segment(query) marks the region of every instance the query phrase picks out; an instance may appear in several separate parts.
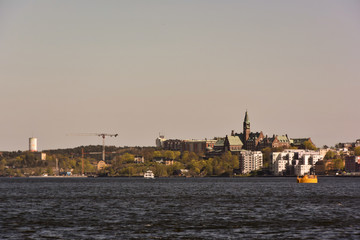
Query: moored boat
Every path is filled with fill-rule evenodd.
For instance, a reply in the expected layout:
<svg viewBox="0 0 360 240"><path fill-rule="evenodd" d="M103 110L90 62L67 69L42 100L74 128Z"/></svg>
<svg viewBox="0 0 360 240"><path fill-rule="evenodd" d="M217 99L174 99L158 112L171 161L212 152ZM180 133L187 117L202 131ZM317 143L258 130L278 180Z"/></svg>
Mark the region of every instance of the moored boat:
<svg viewBox="0 0 360 240"><path fill-rule="evenodd" d="M297 177L297 183L318 183L318 180L316 175L305 175L302 177Z"/></svg>
<svg viewBox="0 0 360 240"><path fill-rule="evenodd" d="M154 179L154 173L150 170L149 170L145 172L144 177L145 178L150 179Z"/></svg>

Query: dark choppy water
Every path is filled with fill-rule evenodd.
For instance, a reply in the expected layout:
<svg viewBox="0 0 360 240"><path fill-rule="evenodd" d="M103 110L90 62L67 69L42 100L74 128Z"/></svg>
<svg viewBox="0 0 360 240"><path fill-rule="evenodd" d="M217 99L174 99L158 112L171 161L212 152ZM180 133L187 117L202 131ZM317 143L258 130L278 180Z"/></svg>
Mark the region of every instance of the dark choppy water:
<svg viewBox="0 0 360 240"><path fill-rule="evenodd" d="M83 178L0 178L0 239L241 239L360 239L360 178L320 178L318 184L297 184L295 178L243 178L159 179L151 180L131 178L99 178L95 179Z"/></svg>

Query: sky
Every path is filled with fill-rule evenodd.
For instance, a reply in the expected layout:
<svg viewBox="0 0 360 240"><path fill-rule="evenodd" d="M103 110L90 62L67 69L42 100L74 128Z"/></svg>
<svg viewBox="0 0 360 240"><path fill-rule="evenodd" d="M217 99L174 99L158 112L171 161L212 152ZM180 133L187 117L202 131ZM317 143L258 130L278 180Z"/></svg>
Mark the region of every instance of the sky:
<svg viewBox="0 0 360 240"><path fill-rule="evenodd" d="M125 146L153 146L160 132L168 139L199 139L219 137L242 131L243 114L248 110L252 131L263 131L264 135L285 134L292 138L310 137L317 146L332 146L339 142L350 142L360 138L360 115L359 106L360 80L360 0L305 0L299 1L275 0L271 1L205 0L100 1L86 0L67 1L27 0L0 0L0 151L28 150L29 136L38 138L38 149L43 150L102 144L102 138L95 136L76 136L80 133L119 133L119 137L106 137L106 145Z"/></svg>

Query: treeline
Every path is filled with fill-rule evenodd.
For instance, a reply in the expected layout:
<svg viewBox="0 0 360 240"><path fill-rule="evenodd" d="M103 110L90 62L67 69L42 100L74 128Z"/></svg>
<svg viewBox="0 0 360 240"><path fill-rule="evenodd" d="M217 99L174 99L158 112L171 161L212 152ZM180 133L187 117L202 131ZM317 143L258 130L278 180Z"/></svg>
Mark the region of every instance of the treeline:
<svg viewBox="0 0 360 240"><path fill-rule="evenodd" d="M50 176L58 174L61 172L65 172L70 171L74 174L81 174L82 170L82 161L84 161L84 170L89 173L96 173L96 166L97 160L90 158L75 158L67 155L59 154L47 154L46 160L42 160L35 154L31 152L23 152L20 154L16 154L16 157L6 157L3 155L0 159L0 176L15 176L19 177L28 176L40 176L45 174ZM56 160L59 163L56 167ZM58 172L55 170L58 169Z"/></svg>
<svg viewBox="0 0 360 240"><path fill-rule="evenodd" d="M127 152L115 158L111 165L102 170L99 174L103 176L142 176L146 170L152 170L157 177L182 176L233 176L233 170L239 168L239 161L238 156L233 155L229 152L222 154L224 155L213 157L215 158L204 159L202 155L199 155L193 152L185 152L157 150L146 149L143 153L145 163L134 163L135 154ZM161 158L174 161L169 165L155 161Z"/></svg>
<svg viewBox="0 0 360 240"><path fill-rule="evenodd" d="M103 146L82 146L72 149L61 149L44 151L47 155L45 160L38 159L38 155L30 152L17 152L12 155L0 156L0 176L27 176L56 175L62 172L70 172L73 174L82 174L82 170L89 175L97 174L101 176L141 176L149 169L153 171L157 177L180 176L233 176L233 170L239 168L239 163L238 156L233 155L229 152L213 158L205 159L203 154L197 154L193 152L184 152L164 150L157 149L153 147L132 147L124 148L106 147L106 151L116 152L116 154L107 154L106 167L100 171L95 170L99 161L99 156L94 157L85 154L85 158L81 158L82 152L101 152ZM134 163L135 156L140 156L144 158L144 163ZM169 160L171 164L166 165Z"/></svg>

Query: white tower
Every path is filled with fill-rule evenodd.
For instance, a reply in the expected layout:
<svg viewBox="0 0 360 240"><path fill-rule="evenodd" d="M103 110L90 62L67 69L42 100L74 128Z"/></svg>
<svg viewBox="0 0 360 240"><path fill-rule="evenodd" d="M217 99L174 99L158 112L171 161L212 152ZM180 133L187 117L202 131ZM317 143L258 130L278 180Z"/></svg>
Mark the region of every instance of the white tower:
<svg viewBox="0 0 360 240"><path fill-rule="evenodd" d="M32 138L34 137L30 138L29 139L29 151L32 152L37 152L37 138Z"/></svg>

